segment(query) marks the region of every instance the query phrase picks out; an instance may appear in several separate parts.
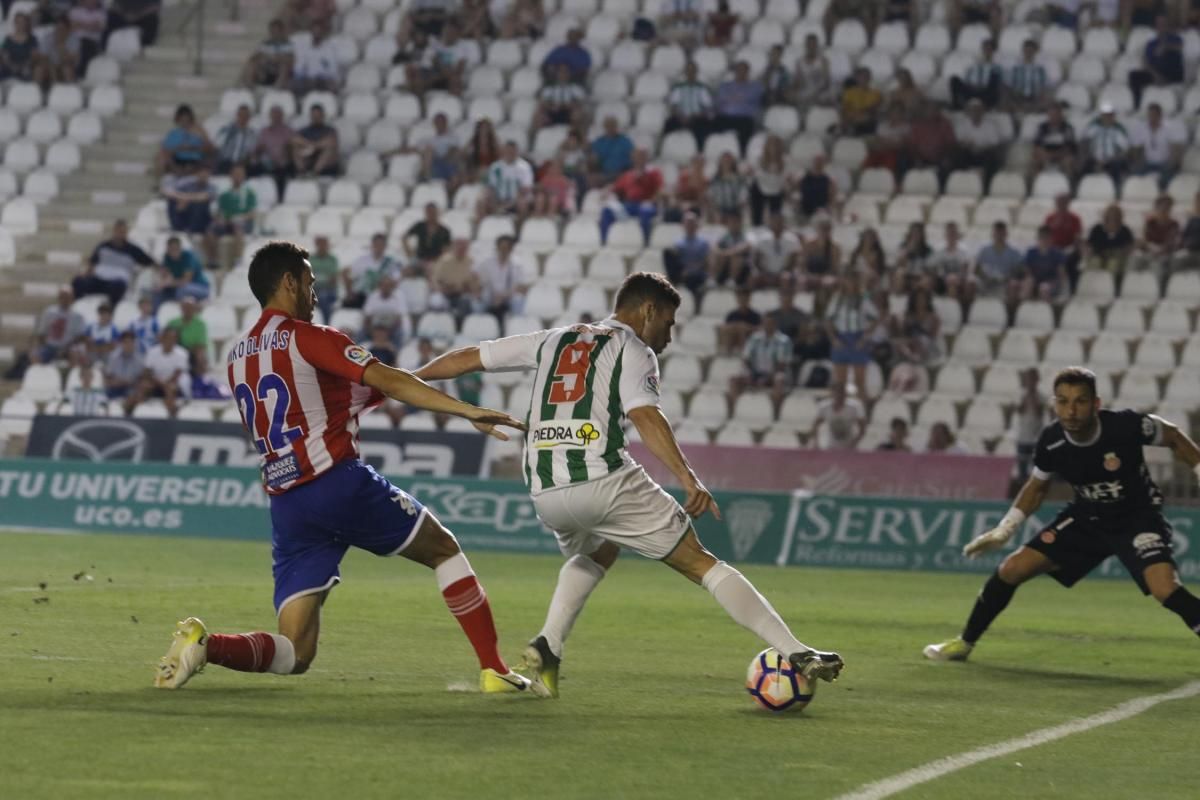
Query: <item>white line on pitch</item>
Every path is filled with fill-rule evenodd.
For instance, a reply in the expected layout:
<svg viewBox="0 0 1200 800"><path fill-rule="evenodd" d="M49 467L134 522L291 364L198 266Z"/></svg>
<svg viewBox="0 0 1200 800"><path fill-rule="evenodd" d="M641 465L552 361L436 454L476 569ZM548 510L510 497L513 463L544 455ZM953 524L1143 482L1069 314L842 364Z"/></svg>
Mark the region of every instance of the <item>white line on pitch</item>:
<svg viewBox="0 0 1200 800"><path fill-rule="evenodd" d="M881 800L911 788L984 761L1054 741L1062 738L1133 717L1163 702L1188 698L1200 695L1200 681L1193 681L1166 693L1135 698L1105 711L1040 730L1018 737L933 761L885 779L864 785L848 793L839 796L834 800Z"/></svg>

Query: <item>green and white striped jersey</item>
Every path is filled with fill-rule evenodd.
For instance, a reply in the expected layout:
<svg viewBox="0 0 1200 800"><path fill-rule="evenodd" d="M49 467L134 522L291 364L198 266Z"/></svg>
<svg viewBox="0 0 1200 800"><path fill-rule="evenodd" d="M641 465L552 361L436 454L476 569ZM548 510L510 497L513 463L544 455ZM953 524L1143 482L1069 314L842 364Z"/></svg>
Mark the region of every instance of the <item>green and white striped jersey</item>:
<svg viewBox="0 0 1200 800"><path fill-rule="evenodd" d="M535 375L527 417L528 431L525 442L525 479L532 494L597 479L634 463L627 453L621 422L631 409L659 404L659 368L655 354L628 326L610 317L598 323L577 325L481 342L480 359L486 371L533 370Z"/></svg>

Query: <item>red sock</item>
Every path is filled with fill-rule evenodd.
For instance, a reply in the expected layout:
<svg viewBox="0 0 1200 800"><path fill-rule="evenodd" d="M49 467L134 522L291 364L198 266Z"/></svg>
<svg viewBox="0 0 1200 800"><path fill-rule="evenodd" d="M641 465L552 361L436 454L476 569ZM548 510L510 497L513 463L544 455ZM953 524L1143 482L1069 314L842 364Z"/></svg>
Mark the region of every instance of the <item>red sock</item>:
<svg viewBox="0 0 1200 800"><path fill-rule="evenodd" d="M271 664L275 654L276 647L273 637L263 631L244 634L210 634L208 638L207 651L207 661L233 670L251 672L265 672Z"/></svg>
<svg viewBox="0 0 1200 800"><path fill-rule="evenodd" d="M491 610L485 592L473 574L452 583L442 593L449 610L455 616L476 652L481 668L491 668L502 674L510 671L498 652L498 638Z"/></svg>

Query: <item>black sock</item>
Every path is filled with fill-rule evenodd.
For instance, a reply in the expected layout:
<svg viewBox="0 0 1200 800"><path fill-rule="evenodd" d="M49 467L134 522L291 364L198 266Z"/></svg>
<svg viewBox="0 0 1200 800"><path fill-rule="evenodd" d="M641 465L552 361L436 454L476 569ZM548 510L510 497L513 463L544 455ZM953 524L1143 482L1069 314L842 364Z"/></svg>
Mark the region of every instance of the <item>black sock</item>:
<svg viewBox="0 0 1200 800"><path fill-rule="evenodd" d="M1163 601L1162 605L1179 616L1192 631L1200 636L1200 599L1181 586Z"/></svg>
<svg viewBox="0 0 1200 800"><path fill-rule="evenodd" d="M979 639L998 615L1006 608L1017 588L1001 580L997 573L993 573L983 587L978 597L962 634L963 641L973 644Z"/></svg>

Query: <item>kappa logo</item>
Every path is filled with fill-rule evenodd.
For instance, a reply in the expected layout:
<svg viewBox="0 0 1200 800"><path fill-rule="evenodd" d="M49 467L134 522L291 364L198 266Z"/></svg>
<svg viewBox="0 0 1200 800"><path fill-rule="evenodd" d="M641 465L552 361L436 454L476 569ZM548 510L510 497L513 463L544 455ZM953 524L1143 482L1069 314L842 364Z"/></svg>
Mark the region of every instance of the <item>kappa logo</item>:
<svg viewBox="0 0 1200 800"><path fill-rule="evenodd" d="M726 513L735 557L739 560L744 559L753 549L772 520L774 513L770 503L760 499L742 499L734 502L726 509Z"/></svg>
<svg viewBox="0 0 1200 800"><path fill-rule="evenodd" d="M344 356L353 363L361 365L367 364L372 357L371 353L367 350L359 345L348 345L344 351Z"/></svg>
<svg viewBox="0 0 1200 800"><path fill-rule="evenodd" d="M1160 549L1164 544L1162 538L1158 533L1150 532L1144 532L1136 535L1132 541L1133 546L1139 554L1144 554L1149 551Z"/></svg>
<svg viewBox="0 0 1200 800"><path fill-rule="evenodd" d="M94 462L141 462L145 456L147 436L144 430L135 423L121 420L90 420L73 424L61 433L53 444L50 455L54 459L84 459Z"/></svg>
<svg viewBox="0 0 1200 800"><path fill-rule="evenodd" d="M1122 462L1113 451L1104 455L1103 461L1103 465L1106 470L1112 472L1117 471L1120 467Z"/></svg>

